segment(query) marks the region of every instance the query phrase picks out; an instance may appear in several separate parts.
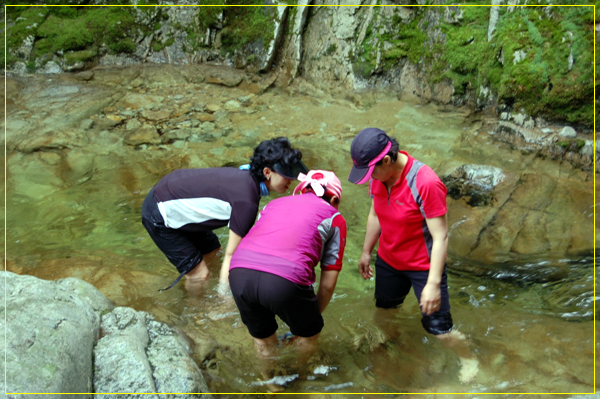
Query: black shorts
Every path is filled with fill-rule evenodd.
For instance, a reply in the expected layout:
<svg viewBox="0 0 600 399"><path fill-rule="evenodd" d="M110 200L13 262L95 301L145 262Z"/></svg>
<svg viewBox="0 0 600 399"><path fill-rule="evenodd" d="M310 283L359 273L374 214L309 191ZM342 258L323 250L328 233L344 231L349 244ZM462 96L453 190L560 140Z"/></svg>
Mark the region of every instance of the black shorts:
<svg viewBox="0 0 600 399"><path fill-rule="evenodd" d="M243 322L247 327L249 332L254 338L263 339L269 337L275 333L278 327L275 316L279 316L290 328L292 334L302 337L311 337L321 332L324 322L318 307L316 296L312 287L297 284L273 274L245 268L235 268L230 270L229 277L230 287L241 316Z"/></svg>
<svg viewBox="0 0 600 399"><path fill-rule="evenodd" d="M191 232L169 228L164 225L164 219L160 213L152 188L145 199L142 208L142 222L152 239L158 247L166 256L171 263L176 266L177 270L183 274L187 273L197 266L202 260L204 255L221 247L217 236L211 231L205 231Z"/></svg>
<svg viewBox="0 0 600 399"><path fill-rule="evenodd" d="M402 271L394 269L378 256L375 265L376 269L375 292L376 306L380 308L395 308L402 304L412 285L418 301L420 302L421 293L427 281L429 271ZM436 335L447 333L451 331L453 326L450 310L449 296L447 282L446 264L445 264L440 286L441 294L441 305L439 310L428 316L423 314L421 321L423 326L427 332Z"/></svg>

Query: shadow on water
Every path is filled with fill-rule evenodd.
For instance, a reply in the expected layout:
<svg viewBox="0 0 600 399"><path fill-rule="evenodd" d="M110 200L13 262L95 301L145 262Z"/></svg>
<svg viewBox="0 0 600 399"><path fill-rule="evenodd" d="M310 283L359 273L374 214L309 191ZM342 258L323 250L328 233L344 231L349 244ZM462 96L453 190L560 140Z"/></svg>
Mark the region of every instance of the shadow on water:
<svg viewBox="0 0 600 399"><path fill-rule="evenodd" d="M454 327L468 338L470 348L479 361L479 372L473 382L459 383L459 356L422 329L418 304L412 293L391 320L391 330L384 330L374 321L374 280L364 281L357 270L369 205L367 187L350 185L344 177L350 168L349 146L358 128L375 125L411 136L407 148L435 168L455 155L451 162L482 162L498 150L495 146L485 153L482 146L456 155L448 144L468 128L464 113L390 100L375 102L371 108L358 110L339 102L328 103L301 95L275 95L269 92L255 98L255 108L232 115L214 114L231 137L216 137L213 141L196 143L189 152L167 146L130 149L114 139L96 154L88 154L94 161L89 174L60 171L61 181L54 183L41 169L61 159L52 156L52 151L67 153L68 149L9 155L9 169L12 176L7 185L7 246L8 270L50 279L74 276L92 283L118 306L129 306L149 313L175 327L193 348L193 357L202 370L212 392L263 393L267 391L258 369L253 343L231 298L224 300L215 291L220 255L210 262L211 278L204 284L187 291L181 282L169 291L157 292L175 280L177 273L156 248L140 223L141 204L147 191L163 175L176 168L244 164L258 140L283 135L291 136L293 144L304 151L304 161L312 168L330 169L338 172L345 192L340 209L349 226L344 265L333 300L324 314L325 324L318 351L305 370L299 370L293 345L282 345L278 360L278 380L288 393L515 393L593 392L593 320L594 292L593 259L586 257L539 257L492 265L454 257L449 260L449 281ZM248 94L243 92L231 94L221 87L203 85L204 102ZM228 238L226 229L216 231L224 247ZM437 134L417 134L422 127ZM282 322L277 334L289 332ZM183 148L192 143L177 141Z"/></svg>

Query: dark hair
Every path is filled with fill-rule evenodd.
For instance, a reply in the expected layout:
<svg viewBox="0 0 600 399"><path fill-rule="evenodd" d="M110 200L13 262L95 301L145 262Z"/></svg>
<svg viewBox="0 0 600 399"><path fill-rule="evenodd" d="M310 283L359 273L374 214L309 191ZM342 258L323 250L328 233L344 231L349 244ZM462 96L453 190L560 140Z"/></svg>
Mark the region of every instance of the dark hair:
<svg viewBox="0 0 600 399"><path fill-rule="evenodd" d="M261 182L266 180L262 170L267 167L273 170L275 163L281 163L291 167L302 158L301 150L293 149L288 139L284 137L279 137L277 138L263 141L254 149L254 153L251 158L250 171L257 181Z"/></svg>
<svg viewBox="0 0 600 399"><path fill-rule="evenodd" d="M390 156L392 163L395 163L397 159L399 151L399 145L396 139L390 136L388 136L389 140L391 141L392 145L389 151L386 155ZM383 159L376 163L376 165L381 165L383 161Z"/></svg>

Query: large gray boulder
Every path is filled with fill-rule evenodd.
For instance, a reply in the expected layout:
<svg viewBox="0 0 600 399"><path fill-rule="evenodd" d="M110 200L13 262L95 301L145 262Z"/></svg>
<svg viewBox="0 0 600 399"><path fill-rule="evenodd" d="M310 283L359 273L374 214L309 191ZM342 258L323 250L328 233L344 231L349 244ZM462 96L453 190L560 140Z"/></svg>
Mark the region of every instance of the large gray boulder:
<svg viewBox="0 0 600 399"><path fill-rule="evenodd" d="M156 321L147 312L138 312L128 307L119 307L102 317L102 332L104 336L98 341L94 351L94 389L97 394L106 393L95 397L108 399L121 398L159 399L159 395L148 395L148 393L178 393L177 398L191 398L191 393L206 393L208 389L199 368L190 357L185 345L174 330L162 323ZM120 392L124 395L114 395ZM136 392L140 395L130 395ZM210 395L204 395L207 399Z"/></svg>
<svg viewBox="0 0 600 399"><path fill-rule="evenodd" d="M46 281L30 276L22 276L9 272L0 272L2 277L6 277L6 291L3 295L0 335L2 341L6 339L6 369L3 361L0 367L3 375L6 371L6 381L1 379L2 391L9 393L7 397L21 397L10 393L62 393L55 396L57 398L67 397L66 393L92 393L92 351L95 341L99 338L101 313L112 309L112 303L93 286L79 279L69 278L56 281ZM4 359L5 347L1 346L0 352ZM47 395L32 395L31 397L47 397Z"/></svg>
<svg viewBox="0 0 600 399"><path fill-rule="evenodd" d="M2 362L0 370L7 377L0 382L2 391L7 392L3 397L18 398L24 393L32 393L27 398L46 398L53 393L52 398L66 398L77 392L79 398L132 398L138 396L143 399L174 398L191 398L192 394L204 394L209 391L200 370L189 354L191 349L175 330L156 320L147 313L124 307L113 308L112 303L93 285L76 278L47 281L32 276L0 272L0 276L6 277L6 289L0 317L0 339L6 339L6 365ZM4 357L5 347L0 345L0 356ZM204 395L199 398L209 399L211 395Z"/></svg>

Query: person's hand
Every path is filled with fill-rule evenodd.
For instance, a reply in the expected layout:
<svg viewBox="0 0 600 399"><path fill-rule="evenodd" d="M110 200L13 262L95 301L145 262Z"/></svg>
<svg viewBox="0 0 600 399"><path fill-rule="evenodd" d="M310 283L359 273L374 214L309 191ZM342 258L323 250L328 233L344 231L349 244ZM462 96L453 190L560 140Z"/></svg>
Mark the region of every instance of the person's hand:
<svg viewBox="0 0 600 399"><path fill-rule="evenodd" d="M420 303L421 311L424 315L429 315L439 310L441 306L441 292L439 284L427 283L423 289L421 295Z"/></svg>
<svg viewBox="0 0 600 399"><path fill-rule="evenodd" d="M371 258L371 254L369 253L363 253L360 259L358 264L359 270L360 273L365 280L370 278L373 277L373 270L370 265Z"/></svg>

